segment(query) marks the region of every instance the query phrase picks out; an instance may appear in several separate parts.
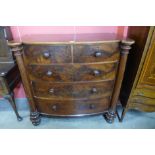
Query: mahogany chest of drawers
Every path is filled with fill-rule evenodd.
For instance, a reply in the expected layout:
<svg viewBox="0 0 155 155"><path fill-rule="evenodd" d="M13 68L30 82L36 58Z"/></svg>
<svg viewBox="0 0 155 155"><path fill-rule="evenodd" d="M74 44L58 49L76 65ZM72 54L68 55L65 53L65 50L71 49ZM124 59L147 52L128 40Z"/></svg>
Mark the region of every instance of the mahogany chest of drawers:
<svg viewBox="0 0 155 155"><path fill-rule="evenodd" d="M73 36L75 35L44 35L26 36L22 38L22 42L10 42L9 45L14 53L15 54L20 71L26 94L29 100L31 113L30 114L30 119L34 125L38 125L40 122L40 114L52 116L81 116L97 114L104 114L106 120L110 123L112 123L115 117L116 104L118 99L126 63L128 53L131 47L130 46L135 42L132 40L121 40L114 34L84 34Z"/></svg>

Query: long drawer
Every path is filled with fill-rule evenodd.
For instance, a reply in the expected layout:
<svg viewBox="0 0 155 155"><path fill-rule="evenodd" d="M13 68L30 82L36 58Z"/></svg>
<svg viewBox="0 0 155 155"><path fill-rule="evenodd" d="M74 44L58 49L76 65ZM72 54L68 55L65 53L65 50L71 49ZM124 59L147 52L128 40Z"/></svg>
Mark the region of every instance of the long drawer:
<svg viewBox="0 0 155 155"><path fill-rule="evenodd" d="M102 99L88 100L51 100L39 99L35 99L35 100L37 103L37 105L36 105L39 112L43 114L46 114L58 116L69 116L84 115L102 113L108 109L110 102L110 98L100 98Z"/></svg>
<svg viewBox="0 0 155 155"><path fill-rule="evenodd" d="M33 89L35 97L55 99L93 99L101 97L110 97L112 93L114 82L114 80L110 80L112 81L101 82L97 82L83 83L82 84L76 83L57 83L41 82L37 82L33 81L32 84Z"/></svg>
<svg viewBox="0 0 155 155"><path fill-rule="evenodd" d="M74 64L56 65L28 65L27 68L29 74L30 80L36 80L49 81L62 82L66 82L77 81L75 82L82 81L91 81L106 80L110 80L115 78L117 69L117 61L112 63L86 64Z"/></svg>

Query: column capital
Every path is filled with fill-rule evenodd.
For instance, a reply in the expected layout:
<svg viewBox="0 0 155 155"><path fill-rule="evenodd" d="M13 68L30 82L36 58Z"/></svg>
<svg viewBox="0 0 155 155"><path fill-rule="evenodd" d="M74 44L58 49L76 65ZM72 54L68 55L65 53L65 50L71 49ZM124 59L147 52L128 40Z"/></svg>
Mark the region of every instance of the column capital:
<svg viewBox="0 0 155 155"><path fill-rule="evenodd" d="M17 55L21 55L22 53L23 47L21 42L8 42L8 45L13 53L14 53L15 57Z"/></svg>

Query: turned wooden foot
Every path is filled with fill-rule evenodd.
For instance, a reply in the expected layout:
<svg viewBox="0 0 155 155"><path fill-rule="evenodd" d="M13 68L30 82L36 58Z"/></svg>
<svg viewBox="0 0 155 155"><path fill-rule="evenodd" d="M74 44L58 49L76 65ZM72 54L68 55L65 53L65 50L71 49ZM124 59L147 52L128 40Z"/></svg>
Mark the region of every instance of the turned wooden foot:
<svg viewBox="0 0 155 155"><path fill-rule="evenodd" d="M15 102L14 96L13 93L11 93L9 94L4 96L5 99L8 100L12 107L16 115L18 121L22 121L23 119L19 114L17 110L17 108Z"/></svg>
<svg viewBox="0 0 155 155"><path fill-rule="evenodd" d="M115 118L116 118L116 113L113 111L110 110L104 114L104 117L107 122L111 124L113 123Z"/></svg>
<svg viewBox="0 0 155 155"><path fill-rule="evenodd" d="M31 112L30 115L30 119L33 125L35 126L39 125L41 121L40 117L39 112L35 111L37 112Z"/></svg>

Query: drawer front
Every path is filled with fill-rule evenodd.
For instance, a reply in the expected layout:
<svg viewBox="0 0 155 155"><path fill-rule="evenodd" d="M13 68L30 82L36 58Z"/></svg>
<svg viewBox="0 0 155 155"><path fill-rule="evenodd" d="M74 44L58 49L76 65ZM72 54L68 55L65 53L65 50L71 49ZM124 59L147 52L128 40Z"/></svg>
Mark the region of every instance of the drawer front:
<svg viewBox="0 0 155 155"><path fill-rule="evenodd" d="M150 98L154 98L155 100L155 91L150 89L146 89L142 88L143 89L135 89L133 94L136 96L141 96Z"/></svg>
<svg viewBox="0 0 155 155"><path fill-rule="evenodd" d="M72 62L71 49L70 45L25 45L24 48L24 59L27 64L30 63L44 64L59 63L70 63Z"/></svg>
<svg viewBox="0 0 155 155"><path fill-rule="evenodd" d="M90 64L82 65L78 64L74 65L74 68L73 81L91 81L106 80L110 80L115 78L116 74L117 67L117 63L105 63L101 64Z"/></svg>
<svg viewBox="0 0 155 155"><path fill-rule="evenodd" d="M47 98L55 99L59 98L64 99L72 99L76 98L89 99L93 99L101 97L110 97L112 93L114 81L109 81L105 82L101 82L85 83L80 84L76 83L68 83L60 83L58 84L54 83L32 82L33 90L34 90L34 94L36 97Z"/></svg>
<svg viewBox="0 0 155 155"><path fill-rule="evenodd" d="M69 116L84 115L96 113L101 113L108 109L110 100L110 98L104 98L104 99L86 100L51 100L35 99L37 103L37 109L40 113L52 115L61 116Z"/></svg>
<svg viewBox="0 0 155 155"><path fill-rule="evenodd" d="M30 74L30 79L33 80L37 79L39 80L54 81L61 82L80 81L87 81L106 80L110 80L115 78L116 74L117 67L117 63L106 63L102 64L86 64L80 65L82 64L78 64L68 65L70 64L62 65L28 65L27 67L28 71Z"/></svg>
<svg viewBox="0 0 155 155"><path fill-rule="evenodd" d="M82 44L74 45L73 60L76 63L82 63L89 62L87 63L95 62L112 61L118 60L119 58L119 43L100 43L98 44Z"/></svg>
<svg viewBox="0 0 155 155"><path fill-rule="evenodd" d="M28 65L27 67L29 74L30 79L33 80L49 81L62 82L67 82L72 81L73 68L71 65L70 67L67 65L41 65L43 66L39 65Z"/></svg>
<svg viewBox="0 0 155 155"><path fill-rule="evenodd" d="M143 104L135 103L133 103L129 105L130 110L131 109L135 109L145 112L154 112L155 110L155 106L150 106Z"/></svg>
<svg viewBox="0 0 155 155"><path fill-rule="evenodd" d="M132 103L137 103L146 105L151 106L155 106L155 99L153 99L148 97L140 96L133 96L133 98L131 100Z"/></svg>

